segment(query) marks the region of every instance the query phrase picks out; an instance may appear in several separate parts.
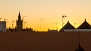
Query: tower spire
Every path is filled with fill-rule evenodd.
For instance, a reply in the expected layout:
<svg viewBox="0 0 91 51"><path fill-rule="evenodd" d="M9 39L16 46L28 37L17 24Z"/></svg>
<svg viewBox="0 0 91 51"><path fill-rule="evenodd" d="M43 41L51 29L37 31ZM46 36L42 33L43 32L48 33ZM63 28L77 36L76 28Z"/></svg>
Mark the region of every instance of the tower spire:
<svg viewBox="0 0 91 51"><path fill-rule="evenodd" d="M21 19L20 11L19 10L18 19Z"/></svg>
<svg viewBox="0 0 91 51"><path fill-rule="evenodd" d="M20 12L19 10L18 19L16 22L16 28L17 30L15 31L22 31L23 24L23 20L21 20L21 17Z"/></svg>

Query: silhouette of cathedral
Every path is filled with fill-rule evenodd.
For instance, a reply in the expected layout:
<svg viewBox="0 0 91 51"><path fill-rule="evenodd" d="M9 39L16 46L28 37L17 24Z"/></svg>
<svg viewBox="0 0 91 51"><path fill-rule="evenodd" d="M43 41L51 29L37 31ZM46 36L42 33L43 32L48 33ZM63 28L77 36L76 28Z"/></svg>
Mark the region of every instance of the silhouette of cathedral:
<svg viewBox="0 0 91 51"><path fill-rule="evenodd" d="M14 29L9 27L9 29L7 29L7 32L18 32L23 31L27 31L36 32L34 31L33 30L30 26L30 28L23 29L23 19L21 19L21 15L19 10L18 19L17 21L16 19L16 27Z"/></svg>
<svg viewBox="0 0 91 51"><path fill-rule="evenodd" d="M23 19L21 19L20 11L19 10L18 20L16 20L16 30L18 31L22 31L23 27Z"/></svg>

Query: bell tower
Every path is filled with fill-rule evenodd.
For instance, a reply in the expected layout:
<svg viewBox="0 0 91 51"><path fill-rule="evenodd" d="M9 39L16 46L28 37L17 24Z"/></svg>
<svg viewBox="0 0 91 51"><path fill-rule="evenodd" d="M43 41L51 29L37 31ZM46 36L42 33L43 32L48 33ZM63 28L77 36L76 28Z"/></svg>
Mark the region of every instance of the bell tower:
<svg viewBox="0 0 91 51"><path fill-rule="evenodd" d="M18 19L17 21L16 19L16 30L18 31L22 31L23 27L23 20L21 20L21 15L19 10Z"/></svg>

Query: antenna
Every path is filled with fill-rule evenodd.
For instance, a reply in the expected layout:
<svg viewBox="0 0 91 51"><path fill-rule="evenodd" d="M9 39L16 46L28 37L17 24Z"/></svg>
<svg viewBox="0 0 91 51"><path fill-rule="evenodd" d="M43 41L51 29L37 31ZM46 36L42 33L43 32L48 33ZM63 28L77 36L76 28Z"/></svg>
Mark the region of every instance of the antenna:
<svg viewBox="0 0 91 51"><path fill-rule="evenodd" d="M80 46L80 39L79 32L79 28L78 31L78 42Z"/></svg>
<svg viewBox="0 0 91 51"><path fill-rule="evenodd" d="M79 45L77 49L74 51L85 51L80 45L80 39L79 32L79 28L78 30L78 37Z"/></svg>
<svg viewBox="0 0 91 51"><path fill-rule="evenodd" d="M58 23L53 23L56 24L56 29L57 31L57 27Z"/></svg>

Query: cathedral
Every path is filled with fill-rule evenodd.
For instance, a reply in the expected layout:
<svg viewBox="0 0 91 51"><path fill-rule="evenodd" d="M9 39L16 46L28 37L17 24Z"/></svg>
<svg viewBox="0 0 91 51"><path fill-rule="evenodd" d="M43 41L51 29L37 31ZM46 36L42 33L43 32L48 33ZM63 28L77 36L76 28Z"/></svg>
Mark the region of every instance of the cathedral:
<svg viewBox="0 0 91 51"><path fill-rule="evenodd" d="M9 27L9 29L7 29L7 32L16 32L27 31L34 32L32 28L31 27L29 28L25 27L27 28L23 29L23 19L21 19L21 15L19 10L18 19L16 21L16 27L14 29Z"/></svg>
<svg viewBox="0 0 91 51"><path fill-rule="evenodd" d="M17 21L16 19L16 30L18 31L22 31L23 27L23 20L21 19L21 15L19 10L18 19Z"/></svg>

